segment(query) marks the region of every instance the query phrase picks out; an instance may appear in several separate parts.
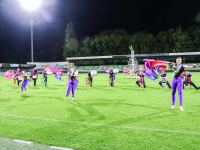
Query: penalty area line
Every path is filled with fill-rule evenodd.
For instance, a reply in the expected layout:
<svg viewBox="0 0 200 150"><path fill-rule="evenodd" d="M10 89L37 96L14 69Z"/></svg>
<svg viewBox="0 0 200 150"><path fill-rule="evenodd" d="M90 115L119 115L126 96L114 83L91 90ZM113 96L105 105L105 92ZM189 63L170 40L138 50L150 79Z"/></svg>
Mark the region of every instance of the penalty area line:
<svg viewBox="0 0 200 150"><path fill-rule="evenodd" d="M36 120L44 121L59 122L75 124L87 125L94 126L99 126L113 128L127 129L138 130L152 131L161 132L178 133L180 133L192 135L200 135L200 132L191 131L187 131L171 130L164 129L148 128L137 127L125 126L119 126L103 124L98 124L85 122L73 121L60 120L54 119L41 118L25 116L10 115L4 114L0 114L0 116L8 117L21 118Z"/></svg>

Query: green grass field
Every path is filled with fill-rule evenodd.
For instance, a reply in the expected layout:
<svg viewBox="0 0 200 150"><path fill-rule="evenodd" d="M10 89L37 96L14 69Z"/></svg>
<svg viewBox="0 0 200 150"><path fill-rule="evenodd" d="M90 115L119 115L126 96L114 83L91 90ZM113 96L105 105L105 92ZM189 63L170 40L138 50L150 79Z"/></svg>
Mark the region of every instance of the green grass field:
<svg viewBox="0 0 200 150"><path fill-rule="evenodd" d="M41 86L39 79L36 87L27 86L27 94L21 95L20 87L12 87L12 80L4 80L4 76L0 76L0 89L9 91L0 91L0 136L46 144L84 150L109 150L114 149L118 150L143 149L187 149L191 150L200 149L200 92L192 87L183 90L183 112L179 110L179 102L177 93L176 106L174 110L170 110L171 104L171 90L167 88L162 89L157 82L146 79L147 88L140 88L135 85L136 80L130 79L124 79L125 74L117 74L115 83L115 87L109 87L108 80L108 74L99 74L93 77L93 88L86 87L85 82L86 74L80 74L79 80L79 84L76 90L74 102L71 99L71 92L68 99L64 99L67 90L64 81L59 82L51 75L48 76L48 87ZM192 80L198 86L200 86L200 73L193 73ZM172 74L168 73L168 80L171 84L172 78Z"/></svg>

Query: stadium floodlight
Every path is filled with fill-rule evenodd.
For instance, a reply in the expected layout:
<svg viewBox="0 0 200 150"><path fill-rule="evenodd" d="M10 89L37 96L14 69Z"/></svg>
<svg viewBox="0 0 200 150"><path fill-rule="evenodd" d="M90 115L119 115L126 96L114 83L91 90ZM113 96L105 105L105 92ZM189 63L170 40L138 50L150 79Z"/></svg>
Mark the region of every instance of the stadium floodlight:
<svg viewBox="0 0 200 150"><path fill-rule="evenodd" d="M41 0L20 0L21 3L23 7L27 10L32 11L37 9L37 7L38 9L41 4Z"/></svg>
<svg viewBox="0 0 200 150"><path fill-rule="evenodd" d="M31 18L30 22L31 28L31 62L33 62L33 27L34 23L33 16L33 11L37 9L41 5L42 1L43 0L20 0L20 1L22 5L26 10L31 11Z"/></svg>

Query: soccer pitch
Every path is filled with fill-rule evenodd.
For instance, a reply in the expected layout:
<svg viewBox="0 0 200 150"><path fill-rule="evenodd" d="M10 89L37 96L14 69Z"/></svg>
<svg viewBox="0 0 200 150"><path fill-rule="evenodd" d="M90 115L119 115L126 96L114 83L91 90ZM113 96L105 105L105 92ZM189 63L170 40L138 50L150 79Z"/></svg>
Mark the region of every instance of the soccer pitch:
<svg viewBox="0 0 200 150"><path fill-rule="evenodd" d="M53 75L48 75L47 87L41 85L38 79L36 87L27 85L27 93L21 95L21 87L12 86L12 80L5 80L4 76L0 76L0 89L9 91L0 91L0 137L4 137L63 147L78 149L91 150L102 149L109 150L114 149L118 150L143 149L195 149L200 149L200 91L189 87L183 90L183 105L184 111L180 111L179 106L178 91L176 95L176 106L174 110L170 110L171 105L171 89L164 87L162 90L158 83L145 78L146 88L138 87L136 84L137 79L124 79L125 75L118 73L116 76L115 87L109 87L108 74L99 74L93 77L93 88L86 87L85 80L86 74L79 74L79 84L75 92L75 97L73 101L71 99L71 92L68 99L64 99L66 94L67 88L64 81L58 82ZM200 84L200 73L192 73L192 80L199 88ZM172 80L172 73L168 73L167 77L170 84Z"/></svg>

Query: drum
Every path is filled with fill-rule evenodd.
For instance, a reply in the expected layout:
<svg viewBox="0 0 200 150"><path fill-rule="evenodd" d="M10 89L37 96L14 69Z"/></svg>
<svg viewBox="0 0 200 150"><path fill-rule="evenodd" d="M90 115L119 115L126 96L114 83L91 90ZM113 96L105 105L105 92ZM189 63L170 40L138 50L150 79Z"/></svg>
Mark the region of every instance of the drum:
<svg viewBox="0 0 200 150"><path fill-rule="evenodd" d="M119 73L119 69L118 68L114 68L113 71L113 73Z"/></svg>
<svg viewBox="0 0 200 150"><path fill-rule="evenodd" d="M22 77L20 75L18 78L18 81L22 81Z"/></svg>
<svg viewBox="0 0 200 150"><path fill-rule="evenodd" d="M37 75L33 75L32 77L33 79L37 79Z"/></svg>
<svg viewBox="0 0 200 150"><path fill-rule="evenodd" d="M97 71L96 70L92 70L91 73L92 76L97 75Z"/></svg>

